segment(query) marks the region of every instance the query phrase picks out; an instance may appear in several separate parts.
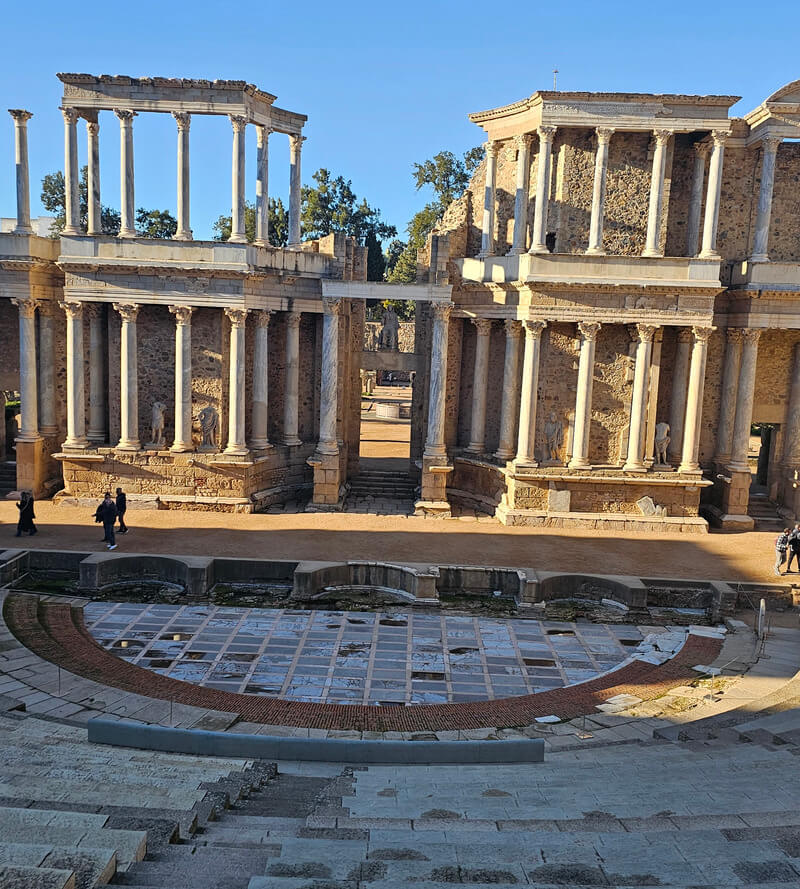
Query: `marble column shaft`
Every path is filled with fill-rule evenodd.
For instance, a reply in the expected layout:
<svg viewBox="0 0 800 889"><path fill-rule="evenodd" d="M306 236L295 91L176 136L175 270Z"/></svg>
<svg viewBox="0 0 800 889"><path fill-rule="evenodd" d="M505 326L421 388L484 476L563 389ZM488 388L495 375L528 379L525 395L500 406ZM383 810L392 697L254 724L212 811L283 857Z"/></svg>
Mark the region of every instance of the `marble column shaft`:
<svg viewBox="0 0 800 889"><path fill-rule="evenodd" d="M260 125L256 127L257 141L256 201L256 221L255 244L261 246L267 246L269 242L269 217L268 178L269 156L269 136L271 132L270 128Z"/></svg>
<svg viewBox="0 0 800 889"><path fill-rule="evenodd" d="M192 240L193 236L190 221L190 136L191 114L187 112L173 112L177 127L177 228L173 239L180 240Z"/></svg>
<svg viewBox="0 0 800 889"><path fill-rule="evenodd" d="M342 303L340 299L323 298L324 315L323 320L321 378L320 417L319 441L317 447L318 454L335 455L339 453L337 438L339 345L339 318Z"/></svg>
<svg viewBox="0 0 800 889"><path fill-rule="evenodd" d="M192 451L194 447L192 437L192 373L191 350L191 317L194 310L193 307L181 305L169 305L169 312L175 316L175 373L174 440L170 450L174 452L183 452Z"/></svg>
<svg viewBox="0 0 800 889"><path fill-rule="evenodd" d="M245 326L248 309L226 308L224 311L230 322L229 355L229 379L228 432L227 445L223 453L230 455L242 456L248 453L245 435Z"/></svg>
<svg viewBox="0 0 800 889"><path fill-rule="evenodd" d="M245 134L247 123L247 118L239 115L229 115L233 131L232 150L232 209L230 243L246 243L245 218Z"/></svg>
<svg viewBox="0 0 800 889"><path fill-rule="evenodd" d="M257 311L255 318L252 403L251 410L251 450L261 450L271 447L268 437L268 383L269 363L268 340L269 324L272 314L269 310Z"/></svg>
<svg viewBox="0 0 800 889"><path fill-rule="evenodd" d="M489 369L489 355L492 323L490 319L478 319L471 319L477 330L473 380L470 441L466 450L471 453L480 454L484 452L488 379Z"/></svg>
<svg viewBox="0 0 800 889"><path fill-rule="evenodd" d="M733 429L733 436L730 461L727 467L732 471L749 472L748 455L749 441L753 407L758 345L761 329L743 329L743 346L736 402L736 411Z"/></svg>
<svg viewBox="0 0 800 889"><path fill-rule="evenodd" d="M627 458L623 467L625 471L644 471L644 425L646 417L650 366L654 336L658 327L653 325L638 323L636 327L637 343L629 429Z"/></svg>
<svg viewBox="0 0 800 889"><path fill-rule="evenodd" d="M709 173L703 231L702 247L699 257L714 259L720 258L716 248L723 166L724 146L729 134L723 131L713 131L713 145L709 166Z"/></svg>
<svg viewBox="0 0 800 889"><path fill-rule="evenodd" d="M708 142L701 142L694 145L695 154L687 224L686 247L686 255L693 258L698 254L701 212L706 164L711 148Z"/></svg>
<svg viewBox="0 0 800 889"><path fill-rule="evenodd" d="M569 468L577 469L590 468L590 463L588 459L589 438L591 418L594 360L597 335L601 326L599 322L579 322L578 327L581 337L581 344L578 373L572 453Z"/></svg>
<svg viewBox="0 0 800 889"><path fill-rule="evenodd" d="M301 319L301 312L290 312L285 314L286 324L284 402L284 416L283 443L288 445L295 446L303 443L298 434L299 424L299 363L300 359L299 334Z"/></svg>
<svg viewBox="0 0 800 889"><path fill-rule="evenodd" d="M435 302L431 305L433 317L433 325L431 349L428 420L424 457L446 457L445 434L445 410L449 319L453 306L451 302Z"/></svg>
<svg viewBox="0 0 800 889"><path fill-rule="evenodd" d="M547 322L540 320L524 321L525 341L518 430L517 451L515 461L517 465L533 467L538 465L535 456L536 432L538 397L538 385L541 350L541 336Z"/></svg>
<svg viewBox="0 0 800 889"><path fill-rule="evenodd" d="M56 409L55 376L55 359L57 354L55 336L55 326L57 311L56 305L48 302L39 304L38 310L39 318L39 341L38 348L39 368L38 377L39 399L39 433L53 435L58 432Z"/></svg>
<svg viewBox="0 0 800 889"><path fill-rule="evenodd" d="M495 456L498 460L506 461L514 457L514 439L515 423L517 415L519 380L519 362L520 340L522 329L522 322L508 319L504 322L506 335L502 398L500 422L500 440Z"/></svg>
<svg viewBox="0 0 800 889"><path fill-rule="evenodd" d="M791 466L800 466L800 342L794 345L790 393L786 417L783 457L783 464Z"/></svg>
<svg viewBox="0 0 800 889"><path fill-rule="evenodd" d="M595 161L589 242L587 254L594 255L604 255L603 242L603 228L609 146L611 138L614 132L614 128L596 128L597 144Z"/></svg>
<svg viewBox="0 0 800 889"><path fill-rule="evenodd" d="M668 457L673 463L681 460L688 383L689 365L691 351L692 333L689 329L681 328L678 332L673 370L672 389L671 394L669 420L671 441L668 450Z"/></svg>
<svg viewBox="0 0 800 889"><path fill-rule="evenodd" d="M481 248L478 258L484 258L494 255L495 192L496 188L496 172L498 145L496 141L488 141L485 150L486 163L484 193L484 201L482 221Z"/></svg>
<svg viewBox="0 0 800 889"><path fill-rule="evenodd" d="M9 112L14 120L15 136L16 199L16 223L14 231L21 234L31 234L29 169L27 133L27 122L33 116L32 112L21 109L10 109Z"/></svg>
<svg viewBox="0 0 800 889"><path fill-rule="evenodd" d="M717 437L715 459L718 464L725 465L729 462L732 450L734 425L744 336L742 328L728 328L726 332L726 343L720 401L720 411L717 423Z"/></svg>
<svg viewBox="0 0 800 889"><path fill-rule="evenodd" d="M120 238L133 238L137 236L135 225L135 193L134 170L133 119L137 112L131 110L115 109L114 113L120 121L120 156L121 226L119 234Z"/></svg>
<svg viewBox="0 0 800 889"><path fill-rule="evenodd" d="M77 133L78 110L73 108L61 108L65 124L65 162L64 177L65 199L65 225L62 233L67 235L80 233L80 212L79 179Z"/></svg>
<svg viewBox="0 0 800 889"><path fill-rule="evenodd" d="M515 136L515 144L517 152L514 216L513 243L508 255L518 255L527 252L527 228L530 161L530 149L532 141L532 133Z"/></svg>
<svg viewBox="0 0 800 889"><path fill-rule="evenodd" d="M19 353L20 375L21 419L17 440L24 442L32 442L40 440L38 413L37 349L36 344L36 311L38 304L35 299L12 299L11 303L19 308Z"/></svg>
<svg viewBox="0 0 800 889"><path fill-rule="evenodd" d="M301 236L300 214L301 210L301 149L305 137L298 135L290 135L290 187L288 225L288 246L295 247L300 244Z"/></svg>
<svg viewBox="0 0 800 889"><path fill-rule="evenodd" d="M81 449L88 445L85 426L85 369L83 306L82 302L65 300L59 304L65 310L67 329L66 334L67 368L66 388L67 392L67 435L62 447Z"/></svg>
<svg viewBox="0 0 800 889"><path fill-rule="evenodd" d="M87 303L83 309L89 320L89 412L88 437L91 442L102 443L106 442L106 392L104 368L105 354L106 328L102 303Z"/></svg>
<svg viewBox="0 0 800 889"><path fill-rule="evenodd" d="M642 255L646 257L659 257L664 255L660 247L664 186L667 148L672 132L665 130L655 130L654 135L655 143L652 166L651 181L647 224L646 245Z"/></svg>
<svg viewBox="0 0 800 889"><path fill-rule="evenodd" d="M121 317L120 356L120 385L121 389L120 408L120 428L121 434L117 449L122 450L139 451L141 447L139 436L138 401L138 369L137 318L140 306L135 304L117 303L112 305Z"/></svg>
<svg viewBox="0 0 800 889"><path fill-rule="evenodd" d="M707 357L707 346L713 327L693 327L694 339L692 350L686 406L682 456L678 471L684 473L700 473L700 467L698 462L702 417L704 386Z"/></svg>
<svg viewBox="0 0 800 889"><path fill-rule="evenodd" d="M556 127L550 126L538 127L537 132L539 136L539 147L537 167L537 179L532 237L530 253L547 253L546 238L547 221L550 193L552 148Z"/></svg>
<svg viewBox="0 0 800 889"><path fill-rule="evenodd" d="M768 245L777 151L782 140L777 137L765 137L762 141L762 153L761 176L753 250L749 262L768 262Z"/></svg>
<svg viewBox="0 0 800 889"><path fill-rule="evenodd" d="M96 236L102 234L102 217L100 183L99 134L99 125L97 112L83 112L86 122L87 144L87 235Z"/></svg>

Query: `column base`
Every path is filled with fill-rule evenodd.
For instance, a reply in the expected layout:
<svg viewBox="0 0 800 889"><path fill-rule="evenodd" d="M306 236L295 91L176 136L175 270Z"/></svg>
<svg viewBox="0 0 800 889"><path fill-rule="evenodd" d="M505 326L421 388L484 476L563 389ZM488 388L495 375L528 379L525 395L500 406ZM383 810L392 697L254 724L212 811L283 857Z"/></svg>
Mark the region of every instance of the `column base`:
<svg viewBox="0 0 800 889"><path fill-rule="evenodd" d="M512 256L523 255L527 252L526 248L522 247L513 247L504 255L508 256Z"/></svg>
<svg viewBox="0 0 800 889"><path fill-rule="evenodd" d="M538 468L539 464L538 461L519 458L515 458L512 465L514 472L520 471L523 472L527 470L532 470Z"/></svg>
<svg viewBox="0 0 800 889"><path fill-rule="evenodd" d="M465 449L465 453L470 455L477 456L484 454L485 447L484 443L470 443Z"/></svg>
<svg viewBox="0 0 800 889"><path fill-rule="evenodd" d="M41 436L46 436L57 435L59 431L58 426L54 425L40 425L39 430Z"/></svg>
<svg viewBox="0 0 800 889"><path fill-rule="evenodd" d="M572 459L568 464L568 469L580 469L580 470L592 468L592 464L586 460L578 459Z"/></svg>
<svg viewBox="0 0 800 889"><path fill-rule="evenodd" d="M274 446L266 439L259 440L252 440L250 443L250 450L265 450L270 449Z"/></svg>
<svg viewBox="0 0 800 889"><path fill-rule="evenodd" d="M705 251L699 253L697 257L698 259L711 260L720 260L721 258L720 254L715 250Z"/></svg>
<svg viewBox="0 0 800 889"><path fill-rule="evenodd" d="M33 228L29 225L17 225L13 231L14 234L33 235Z"/></svg>
<svg viewBox="0 0 800 889"><path fill-rule="evenodd" d="M36 433L19 433L15 438L15 442L22 443L34 443L39 441L43 438L40 434Z"/></svg>
<svg viewBox="0 0 800 889"><path fill-rule="evenodd" d="M643 462L637 463L626 463L622 467L623 472L646 472L647 468Z"/></svg>
<svg viewBox="0 0 800 889"><path fill-rule="evenodd" d="M246 235L231 235L228 240L228 243L239 243L246 244L247 240Z"/></svg>
<svg viewBox="0 0 800 889"><path fill-rule="evenodd" d="M282 443L287 446L297 446L303 444L302 439L296 436L283 438Z"/></svg>
<svg viewBox="0 0 800 889"><path fill-rule="evenodd" d="M494 453L495 459L502 462L506 462L510 460L514 457L514 452L511 450L499 450Z"/></svg>
<svg viewBox="0 0 800 889"><path fill-rule="evenodd" d="M544 254L549 252L546 244L533 244L528 251L529 254Z"/></svg>
<svg viewBox="0 0 800 889"><path fill-rule="evenodd" d="M183 453L192 452L194 449L194 444L191 442L176 442L168 449L174 453Z"/></svg>
<svg viewBox="0 0 800 889"><path fill-rule="evenodd" d="M664 252L657 249L646 249L642 252L641 256L647 258L663 258Z"/></svg>
<svg viewBox="0 0 800 889"><path fill-rule="evenodd" d="M754 254L747 259L748 263L756 263L767 262L769 261L769 257L767 253L760 253L758 254Z"/></svg>
<svg viewBox="0 0 800 889"><path fill-rule="evenodd" d="M119 238L135 238L139 236L139 233L134 229L121 229L118 235Z"/></svg>
<svg viewBox="0 0 800 889"><path fill-rule="evenodd" d="M263 238L257 238L252 242L253 246L264 247L271 246L267 240Z"/></svg>
<svg viewBox="0 0 800 889"><path fill-rule="evenodd" d="M727 470L732 473L735 472L749 473L750 469L749 464L745 462L741 463L737 462L731 462L727 464Z"/></svg>
<svg viewBox="0 0 800 889"><path fill-rule="evenodd" d="M103 444L107 441L107 437L105 431L95 430L90 429L87 434L88 440L93 443L98 444Z"/></svg>
<svg viewBox="0 0 800 889"><path fill-rule="evenodd" d="M477 254L475 258L479 260L484 260L493 256L494 256L494 254L487 252L479 252L481 253Z"/></svg>
<svg viewBox="0 0 800 889"><path fill-rule="evenodd" d="M141 451L141 443L137 440L120 440L114 450L127 451Z"/></svg>
<svg viewBox="0 0 800 889"><path fill-rule="evenodd" d="M62 443L62 448L68 450L85 450L89 445L89 440L86 438L76 438L71 440L67 439Z"/></svg>
<svg viewBox="0 0 800 889"><path fill-rule="evenodd" d="M689 464L679 464L677 472L680 474L693 474L700 475L702 474L702 470L698 463L691 463Z"/></svg>
<svg viewBox="0 0 800 889"><path fill-rule="evenodd" d="M285 249L293 250L297 250L300 249L301 243L302 242L293 242L288 244L287 245Z"/></svg>
<svg viewBox="0 0 800 889"><path fill-rule="evenodd" d="M62 235L78 235L83 234L79 228L67 225L65 225L61 232Z"/></svg>
<svg viewBox="0 0 800 889"><path fill-rule="evenodd" d="M317 445L315 453L319 455L330 457L338 456L339 452L338 442L334 441L324 441L320 440Z"/></svg>
<svg viewBox="0 0 800 889"><path fill-rule="evenodd" d="M606 255L606 251L601 247L589 247L585 252L586 255L594 255L601 256Z"/></svg>
<svg viewBox="0 0 800 889"><path fill-rule="evenodd" d="M249 452L248 448L243 445L232 445L225 448L222 453L229 456L246 456Z"/></svg>
<svg viewBox="0 0 800 889"><path fill-rule="evenodd" d="M185 230L183 231L177 231L173 238L174 240L185 241L189 241L193 240L193 232L190 230Z"/></svg>

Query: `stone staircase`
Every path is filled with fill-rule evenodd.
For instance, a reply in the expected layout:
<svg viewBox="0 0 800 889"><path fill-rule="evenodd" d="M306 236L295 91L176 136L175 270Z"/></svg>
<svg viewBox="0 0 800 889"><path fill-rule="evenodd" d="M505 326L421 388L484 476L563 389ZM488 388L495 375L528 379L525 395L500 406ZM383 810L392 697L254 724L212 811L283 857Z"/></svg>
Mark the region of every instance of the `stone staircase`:
<svg viewBox="0 0 800 889"><path fill-rule="evenodd" d="M8 494L16 489L16 463L11 461L0 462L0 499L4 499Z"/></svg>
<svg viewBox="0 0 800 889"><path fill-rule="evenodd" d="M416 483L404 473L381 470L365 470L351 480L345 506L346 511L389 513L410 513L416 498Z"/></svg>
<svg viewBox="0 0 800 889"><path fill-rule="evenodd" d="M785 520L780 516L774 503L767 499L766 495L760 494L751 494L748 506L748 515L754 519L755 525L755 529L759 531L775 531L776 533L782 531L786 524Z"/></svg>

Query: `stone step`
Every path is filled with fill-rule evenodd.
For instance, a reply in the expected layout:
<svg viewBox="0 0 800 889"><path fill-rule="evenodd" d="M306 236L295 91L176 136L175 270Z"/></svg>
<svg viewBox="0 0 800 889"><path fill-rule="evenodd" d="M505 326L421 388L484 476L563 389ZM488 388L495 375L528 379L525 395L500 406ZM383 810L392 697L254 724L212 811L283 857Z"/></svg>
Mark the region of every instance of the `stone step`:
<svg viewBox="0 0 800 889"><path fill-rule="evenodd" d="M107 884L116 872L116 855L112 848L102 848L61 846L44 843L32 844L2 842L0 846L0 862L8 865L50 869L74 874L75 882L75 889L84 889ZM0 886L7 886L16 888L15 884L5 884L0 881Z"/></svg>
<svg viewBox="0 0 800 889"><path fill-rule="evenodd" d="M145 856L147 845L147 834L143 831L136 831L95 828L88 828L83 825L69 825L63 820L56 820L46 825L33 823L25 824L8 824L0 823L0 835L5 843L20 844L38 844L44 836L49 844L63 847L94 848L112 848L116 851L117 859L120 865L126 867L133 862L142 860Z"/></svg>
<svg viewBox="0 0 800 889"><path fill-rule="evenodd" d="M0 864L0 887L7 889L76 889L76 882L74 873L70 870L18 865L6 865Z"/></svg>
<svg viewBox="0 0 800 889"><path fill-rule="evenodd" d="M269 856L265 850L226 848L224 853L217 847L208 847L193 845L169 846L152 860L147 860L134 865L126 872L117 876L115 883L120 885L174 889L245 889L252 875L264 872Z"/></svg>

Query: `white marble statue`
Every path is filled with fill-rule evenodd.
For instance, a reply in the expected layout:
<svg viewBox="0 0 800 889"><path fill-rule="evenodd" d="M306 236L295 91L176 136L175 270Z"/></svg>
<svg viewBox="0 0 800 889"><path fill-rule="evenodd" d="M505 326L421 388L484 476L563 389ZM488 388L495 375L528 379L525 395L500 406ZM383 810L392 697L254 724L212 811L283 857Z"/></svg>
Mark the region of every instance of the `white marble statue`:
<svg viewBox="0 0 800 889"><path fill-rule="evenodd" d="M563 425L562 421L558 419L555 411L551 411L548 420L545 424L544 431L546 442L548 462L561 462L560 453L563 441Z"/></svg>
<svg viewBox="0 0 800 889"><path fill-rule="evenodd" d="M665 422L656 423L655 432L655 446L656 458L655 462L656 466L666 467L670 465L667 461L667 450L671 440L670 433L670 425Z"/></svg>
<svg viewBox="0 0 800 889"><path fill-rule="evenodd" d="M207 406L200 411L198 416L202 435L201 448L216 448L216 432L218 424L218 415L215 409L211 406Z"/></svg>
<svg viewBox="0 0 800 889"><path fill-rule="evenodd" d="M379 349L398 351L399 347L399 320L397 315L391 307L387 307L382 314L382 326L379 337L378 345Z"/></svg>
<svg viewBox="0 0 800 889"><path fill-rule="evenodd" d="M152 406L151 435L151 444L160 449L165 447L165 433L164 435L166 405L159 401L155 401Z"/></svg>

